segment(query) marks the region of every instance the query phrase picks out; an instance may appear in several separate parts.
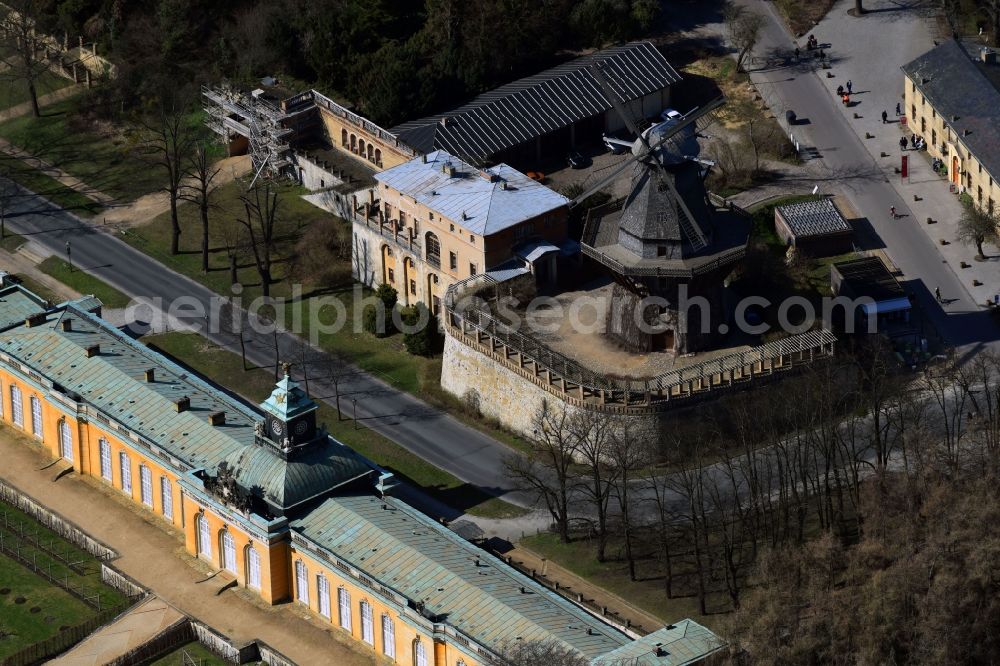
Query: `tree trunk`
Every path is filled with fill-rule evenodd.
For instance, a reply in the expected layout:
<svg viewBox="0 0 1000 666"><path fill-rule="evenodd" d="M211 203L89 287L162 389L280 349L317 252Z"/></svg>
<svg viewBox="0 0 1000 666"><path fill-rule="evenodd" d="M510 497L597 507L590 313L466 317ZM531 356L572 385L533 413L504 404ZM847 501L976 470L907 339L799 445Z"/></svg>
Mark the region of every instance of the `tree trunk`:
<svg viewBox="0 0 1000 666"><path fill-rule="evenodd" d="M984 259L985 255L983 249L983 239L977 239L976 244L979 259Z"/></svg>
<svg viewBox="0 0 1000 666"><path fill-rule="evenodd" d="M29 80L28 85L29 98L31 103L33 116L37 118L41 116L38 100L37 91L33 80Z"/></svg>
<svg viewBox="0 0 1000 666"><path fill-rule="evenodd" d="M865 10L863 6L863 0L855 0L855 13L859 16L865 13Z"/></svg>
<svg viewBox="0 0 1000 666"><path fill-rule="evenodd" d="M171 224L171 255L177 255L179 252L179 240L181 233L181 229L179 223L177 208L177 194L176 190L172 190L168 193L170 200Z"/></svg>
<svg viewBox="0 0 1000 666"><path fill-rule="evenodd" d="M231 252L229 255L229 266L231 286L237 284L239 280L238 275L238 268L236 254Z"/></svg>
<svg viewBox="0 0 1000 666"><path fill-rule="evenodd" d="M269 298L270 294L271 276L269 269L260 268L259 272L261 280L262 295Z"/></svg>
<svg viewBox="0 0 1000 666"><path fill-rule="evenodd" d="M201 206L202 234L202 271L207 274L209 270L209 209L206 197L203 196Z"/></svg>

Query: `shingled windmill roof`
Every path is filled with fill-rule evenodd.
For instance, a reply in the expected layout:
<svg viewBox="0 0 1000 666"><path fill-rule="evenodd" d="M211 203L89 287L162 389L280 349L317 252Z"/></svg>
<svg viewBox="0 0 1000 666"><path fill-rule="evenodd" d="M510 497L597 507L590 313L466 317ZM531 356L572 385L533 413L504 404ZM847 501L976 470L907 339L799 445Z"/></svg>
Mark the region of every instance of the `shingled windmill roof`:
<svg viewBox="0 0 1000 666"><path fill-rule="evenodd" d="M698 226L703 234L710 235L711 212L705 202L703 188L700 184L699 165L693 161L682 164L664 168L658 175L654 169L644 164L637 165L632 188L624 203L620 226L621 231L641 241L648 242L665 242L677 245L692 244L693 239L687 237L681 218L685 214L673 191L661 181L669 178L693 217L689 224ZM681 248L677 247L675 253L679 257Z"/></svg>

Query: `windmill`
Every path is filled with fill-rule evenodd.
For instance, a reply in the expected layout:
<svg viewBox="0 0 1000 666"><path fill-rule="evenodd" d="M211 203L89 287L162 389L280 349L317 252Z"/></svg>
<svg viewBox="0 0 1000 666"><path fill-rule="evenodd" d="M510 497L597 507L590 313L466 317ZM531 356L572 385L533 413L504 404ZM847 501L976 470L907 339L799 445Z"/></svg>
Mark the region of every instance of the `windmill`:
<svg viewBox="0 0 1000 666"><path fill-rule="evenodd" d="M603 265L615 280L607 321L607 334L628 349L639 352L662 351L685 353L712 346L719 330L705 330L689 318L686 306L696 295L703 298L699 323L707 316L711 327L726 322L722 282L745 252L750 224L725 211L716 211L710 202L703 181L712 163L697 159L696 136L717 120L716 112L725 101L720 97L686 114L674 116L641 132L601 64L591 65L591 73L628 128L636 136L630 156L605 177L571 201L574 207L631 169L631 188L626 198L589 211L581 244L584 254ZM649 296L657 297L655 304L647 300Z"/></svg>

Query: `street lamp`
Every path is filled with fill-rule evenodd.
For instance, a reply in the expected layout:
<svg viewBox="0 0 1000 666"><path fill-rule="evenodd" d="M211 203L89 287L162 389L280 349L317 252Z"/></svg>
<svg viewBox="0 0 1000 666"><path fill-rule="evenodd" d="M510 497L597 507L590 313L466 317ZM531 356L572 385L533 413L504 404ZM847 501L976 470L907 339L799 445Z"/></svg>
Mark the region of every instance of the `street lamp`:
<svg viewBox="0 0 1000 666"><path fill-rule="evenodd" d="M354 423L354 429L358 429L357 414L356 408L357 402L356 398L352 398L353 417Z"/></svg>
<svg viewBox="0 0 1000 666"><path fill-rule="evenodd" d="M70 241L66 241L65 248L69 269L72 273L73 269L71 251L71 245Z"/></svg>

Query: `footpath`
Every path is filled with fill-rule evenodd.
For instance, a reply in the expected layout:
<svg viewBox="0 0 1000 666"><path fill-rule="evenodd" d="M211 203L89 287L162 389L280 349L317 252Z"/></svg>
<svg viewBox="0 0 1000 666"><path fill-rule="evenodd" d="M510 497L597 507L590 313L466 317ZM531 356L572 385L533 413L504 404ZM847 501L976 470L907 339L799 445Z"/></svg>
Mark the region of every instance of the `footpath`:
<svg viewBox="0 0 1000 666"><path fill-rule="evenodd" d="M59 467L42 470L51 461L39 446L4 425L0 429L0 456L4 460L3 477L120 553L115 566L177 609L228 636L238 643L259 638L299 664L337 664L341 666L361 666L373 663L373 656L351 639L340 637L334 628L322 625L303 608L290 604L268 606L245 591L238 588L217 594L221 585L197 583L206 577L207 569L204 563L186 554L180 533L147 515L92 479L85 479L73 473L53 481Z"/></svg>

